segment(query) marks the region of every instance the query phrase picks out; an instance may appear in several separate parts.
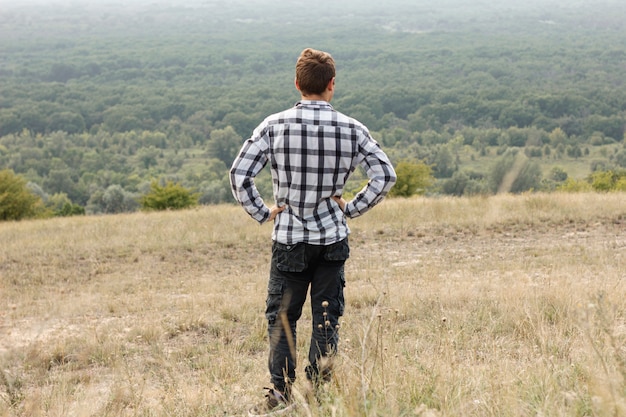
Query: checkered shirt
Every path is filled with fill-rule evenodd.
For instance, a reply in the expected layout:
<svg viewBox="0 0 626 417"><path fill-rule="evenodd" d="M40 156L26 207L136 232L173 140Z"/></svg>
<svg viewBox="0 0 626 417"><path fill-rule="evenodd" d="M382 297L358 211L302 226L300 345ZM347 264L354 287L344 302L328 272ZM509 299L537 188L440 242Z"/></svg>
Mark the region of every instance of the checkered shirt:
<svg viewBox="0 0 626 417"><path fill-rule="evenodd" d="M335 110L327 101L303 101L297 103L294 107L266 118L254 131L252 136L243 145L230 170L230 179L233 195L249 215L260 223L267 221L270 215L270 210L261 197L253 180L269 161L273 185L273 197L278 207L287 206L275 219L272 239L281 243L290 244L301 242L318 245L328 245L346 238L350 232L345 217L353 218L361 215L381 201L395 183L396 174L387 156L361 123ZM342 195L347 179L360 164L370 180L346 206L344 212L331 197Z"/></svg>

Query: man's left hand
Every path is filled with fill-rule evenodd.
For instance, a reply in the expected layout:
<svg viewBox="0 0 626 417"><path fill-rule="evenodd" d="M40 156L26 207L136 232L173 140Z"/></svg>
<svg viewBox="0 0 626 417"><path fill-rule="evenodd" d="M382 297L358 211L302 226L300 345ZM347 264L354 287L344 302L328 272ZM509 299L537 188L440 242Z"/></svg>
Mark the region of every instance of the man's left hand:
<svg viewBox="0 0 626 417"><path fill-rule="evenodd" d="M347 203L346 200L339 196L333 196L332 199L338 204L341 209L341 210L345 212L345 208Z"/></svg>

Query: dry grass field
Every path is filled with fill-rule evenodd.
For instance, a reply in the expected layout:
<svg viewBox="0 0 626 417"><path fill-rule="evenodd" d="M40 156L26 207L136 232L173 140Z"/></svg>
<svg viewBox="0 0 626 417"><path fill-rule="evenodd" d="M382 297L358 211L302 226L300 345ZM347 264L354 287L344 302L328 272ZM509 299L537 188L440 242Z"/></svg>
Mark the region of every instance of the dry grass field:
<svg viewBox="0 0 626 417"><path fill-rule="evenodd" d="M346 305L335 379L321 390L319 404L301 405L296 416L626 416L626 194L529 194L480 198L389 199L362 218L350 220L352 253L347 265ZM266 324L263 314L270 249L270 225L257 226L239 207L224 205L186 211L68 218L0 224L0 416L242 416L249 405L259 400L268 379L266 367ZM305 313L299 325L297 390L301 390L311 316Z"/></svg>

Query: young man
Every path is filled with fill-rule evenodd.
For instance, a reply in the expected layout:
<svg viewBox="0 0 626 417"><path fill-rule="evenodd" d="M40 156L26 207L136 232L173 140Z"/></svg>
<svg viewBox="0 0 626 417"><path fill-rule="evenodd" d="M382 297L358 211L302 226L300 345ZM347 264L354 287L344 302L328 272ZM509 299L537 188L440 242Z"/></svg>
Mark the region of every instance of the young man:
<svg viewBox="0 0 626 417"><path fill-rule="evenodd" d="M306 377L314 384L330 379L330 360L337 349L339 320L344 310L344 264L349 255L347 218L360 216L381 201L395 183L396 174L388 158L361 123L334 110L330 103L335 91L335 64L330 54L306 48L297 59L295 85L302 97L294 107L268 117L254 131L252 137L245 142L230 171L230 178L233 195L251 217L261 223L273 221L273 241L266 310L270 340L269 369L273 388L269 390L265 403L251 411L251 415L262 415L291 402L291 385L296 377L296 323L300 317L309 287L310 291L313 326ZM267 207L254 184L254 178L268 162L272 171L274 206ZM362 190L348 202L342 198L346 181L358 166L363 167L369 180Z"/></svg>

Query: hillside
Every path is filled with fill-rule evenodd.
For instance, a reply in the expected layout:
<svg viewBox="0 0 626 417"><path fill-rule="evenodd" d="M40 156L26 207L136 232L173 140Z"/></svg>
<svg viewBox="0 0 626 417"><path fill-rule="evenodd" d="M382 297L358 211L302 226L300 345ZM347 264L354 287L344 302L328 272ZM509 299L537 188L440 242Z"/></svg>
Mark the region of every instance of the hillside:
<svg viewBox="0 0 626 417"><path fill-rule="evenodd" d="M351 257L347 263L346 314L342 321L336 379L322 391L320 404L300 408L300 416L442 416L621 415L626 408L623 323L626 319L624 276L626 253L626 213L621 194L527 194L520 196L388 200L362 218L351 220ZM0 301L6 308L0 310L0 414L6 417L48 415L79 416L219 416L245 413L246 405L258 400L267 381L264 307L269 257L269 226L259 227L238 208L226 204L187 211L65 218L0 224ZM298 354L305 363L310 319L307 307L299 329Z"/></svg>

